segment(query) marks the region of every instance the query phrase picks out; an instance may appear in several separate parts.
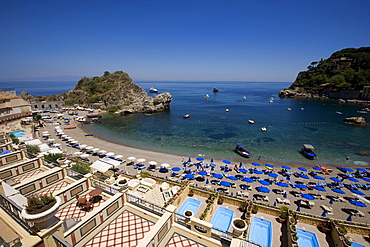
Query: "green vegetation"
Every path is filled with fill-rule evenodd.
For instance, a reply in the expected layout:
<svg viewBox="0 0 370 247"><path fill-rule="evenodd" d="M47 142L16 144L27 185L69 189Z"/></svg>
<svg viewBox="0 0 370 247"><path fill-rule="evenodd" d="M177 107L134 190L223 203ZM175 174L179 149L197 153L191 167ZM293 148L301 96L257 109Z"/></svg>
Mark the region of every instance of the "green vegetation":
<svg viewBox="0 0 370 247"><path fill-rule="evenodd" d="M51 162L56 163L57 163L57 159L64 158L65 156L64 154L60 153L52 153L54 154L50 154L44 155L44 159Z"/></svg>
<svg viewBox="0 0 370 247"><path fill-rule="evenodd" d="M32 214L33 211L40 209L49 204L55 201L55 197L52 194L48 195L32 196L27 198L27 202L26 209L28 213ZM39 211L35 212L38 213L38 212Z"/></svg>
<svg viewBox="0 0 370 247"><path fill-rule="evenodd" d="M76 164L71 167L71 171L72 170L79 173L84 175L90 173L90 164L88 163L77 161L76 160Z"/></svg>
<svg viewBox="0 0 370 247"><path fill-rule="evenodd" d="M41 152L40 148L36 145L26 145L26 151L27 153L36 154Z"/></svg>
<svg viewBox="0 0 370 247"><path fill-rule="evenodd" d="M10 133L9 136L13 144L19 144L19 140L14 134Z"/></svg>
<svg viewBox="0 0 370 247"><path fill-rule="evenodd" d="M339 89L362 90L364 86L370 86L370 47L363 47L358 49L352 48L345 49L336 52L331 55L330 58L312 62L308 67L308 70L299 73L294 83L289 88L299 87L309 92L318 93L326 88Z"/></svg>

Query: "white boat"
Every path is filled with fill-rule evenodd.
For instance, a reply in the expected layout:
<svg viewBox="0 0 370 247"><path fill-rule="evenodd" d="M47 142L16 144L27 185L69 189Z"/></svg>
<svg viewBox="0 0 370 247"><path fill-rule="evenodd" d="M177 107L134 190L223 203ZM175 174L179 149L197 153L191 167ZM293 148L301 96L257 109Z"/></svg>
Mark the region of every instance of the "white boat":
<svg viewBox="0 0 370 247"><path fill-rule="evenodd" d="M248 98L245 96L243 96L243 100L246 100Z"/></svg>
<svg viewBox="0 0 370 247"><path fill-rule="evenodd" d="M264 125L262 128L261 126L261 131L265 131L263 132L267 131L267 129Z"/></svg>
<svg viewBox="0 0 370 247"><path fill-rule="evenodd" d="M204 97L206 99L208 99L210 97L207 93Z"/></svg>
<svg viewBox="0 0 370 247"><path fill-rule="evenodd" d="M269 101L270 104L274 102L274 98L272 96Z"/></svg>
<svg viewBox="0 0 370 247"><path fill-rule="evenodd" d="M256 122L253 120L249 120L247 121L251 124L254 124Z"/></svg>
<svg viewBox="0 0 370 247"><path fill-rule="evenodd" d="M150 94L151 93L158 93L158 90L156 88L152 87L149 89Z"/></svg>

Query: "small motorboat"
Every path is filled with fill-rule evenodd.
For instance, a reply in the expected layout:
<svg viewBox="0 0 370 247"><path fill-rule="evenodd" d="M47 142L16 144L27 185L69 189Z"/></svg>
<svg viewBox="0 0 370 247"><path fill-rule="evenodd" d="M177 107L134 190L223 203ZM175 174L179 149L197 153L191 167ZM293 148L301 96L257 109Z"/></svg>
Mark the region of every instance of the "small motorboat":
<svg viewBox="0 0 370 247"><path fill-rule="evenodd" d="M274 102L274 98L272 96L269 101L270 104Z"/></svg>
<svg viewBox="0 0 370 247"><path fill-rule="evenodd" d="M254 124L255 122L255 121L250 119L250 120L247 121L251 124Z"/></svg>
<svg viewBox="0 0 370 247"><path fill-rule="evenodd" d="M312 145L308 144L303 144L302 152L305 157L309 159L314 159L317 155L315 154L313 150L315 148Z"/></svg>
<svg viewBox="0 0 370 247"><path fill-rule="evenodd" d="M287 110L291 111L292 109L291 108L287 108Z"/></svg>
<svg viewBox="0 0 370 247"><path fill-rule="evenodd" d="M340 111L336 111L336 114L340 115L344 115L344 113Z"/></svg>
<svg viewBox="0 0 370 247"><path fill-rule="evenodd" d="M209 94L207 94L203 97L206 99L210 98Z"/></svg>
<svg viewBox="0 0 370 247"><path fill-rule="evenodd" d="M235 147L234 151L240 155L246 157L250 157L251 153L249 152L245 149L245 145L241 143L236 143L236 147Z"/></svg>
<svg viewBox="0 0 370 247"><path fill-rule="evenodd" d="M76 127L64 127L64 129L76 129Z"/></svg>
<svg viewBox="0 0 370 247"><path fill-rule="evenodd" d="M243 100L246 100L248 98L245 96L243 96Z"/></svg>
<svg viewBox="0 0 370 247"><path fill-rule="evenodd" d="M219 92L218 88L216 87L214 87L213 90L213 92Z"/></svg>
<svg viewBox="0 0 370 247"><path fill-rule="evenodd" d="M264 126L262 126L261 129L261 131L265 131L263 132L267 131L267 128Z"/></svg>
<svg viewBox="0 0 370 247"><path fill-rule="evenodd" d="M156 88L152 87L149 89L150 94L151 93L158 93L158 90Z"/></svg>
<svg viewBox="0 0 370 247"><path fill-rule="evenodd" d="M189 118L190 116L190 114L186 114L182 117L185 118Z"/></svg>

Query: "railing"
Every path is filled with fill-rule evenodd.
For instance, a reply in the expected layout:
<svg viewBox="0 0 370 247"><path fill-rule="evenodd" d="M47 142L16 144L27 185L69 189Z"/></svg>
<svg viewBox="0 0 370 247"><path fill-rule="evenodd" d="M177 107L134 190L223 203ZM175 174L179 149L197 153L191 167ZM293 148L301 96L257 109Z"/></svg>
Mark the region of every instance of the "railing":
<svg viewBox="0 0 370 247"><path fill-rule="evenodd" d="M223 230L215 227L212 227L212 231L213 230L218 232L218 234L214 232L211 233L211 237L220 241L224 241L231 242L232 239L234 235L233 234L233 233L226 231Z"/></svg>
<svg viewBox="0 0 370 247"><path fill-rule="evenodd" d="M267 247L264 245L262 245L249 240L242 240L240 244L240 247L255 247L253 246L262 247Z"/></svg>
<svg viewBox="0 0 370 247"><path fill-rule="evenodd" d="M97 180L90 178L91 184L92 182L93 187L101 189L105 192L111 195L114 195L120 192L120 188L115 186L109 185Z"/></svg>
<svg viewBox="0 0 370 247"><path fill-rule="evenodd" d="M68 176L73 178L77 180L78 180L84 177L84 175L73 170L69 168L66 168L67 174Z"/></svg>
<svg viewBox="0 0 370 247"><path fill-rule="evenodd" d="M32 229L31 229L33 226L33 224L23 219L21 215L22 208L14 202L13 201L9 199L1 193L0 194L0 207L6 212L29 233L32 234L34 233Z"/></svg>
<svg viewBox="0 0 370 247"><path fill-rule="evenodd" d="M159 216L161 216L165 213L165 209L161 206L154 204L139 197L128 192L126 193L127 197L127 201L137 206L153 213Z"/></svg>
<svg viewBox="0 0 370 247"><path fill-rule="evenodd" d="M9 242L6 242L0 235L0 246L3 247L18 247L22 246L22 244L19 237Z"/></svg>
<svg viewBox="0 0 370 247"><path fill-rule="evenodd" d="M80 221L81 221L81 218L78 218L77 220L74 218L67 218L69 219L65 219L63 222L63 226L62 224L64 231L65 232L66 232Z"/></svg>
<svg viewBox="0 0 370 247"><path fill-rule="evenodd" d="M54 240L57 247L72 247L72 245L71 245L56 234L54 234L56 233L52 234Z"/></svg>
<svg viewBox="0 0 370 247"><path fill-rule="evenodd" d="M183 215L179 214L175 212L174 215L175 213L175 222L189 229L191 229L191 226L190 225L186 223L186 217Z"/></svg>

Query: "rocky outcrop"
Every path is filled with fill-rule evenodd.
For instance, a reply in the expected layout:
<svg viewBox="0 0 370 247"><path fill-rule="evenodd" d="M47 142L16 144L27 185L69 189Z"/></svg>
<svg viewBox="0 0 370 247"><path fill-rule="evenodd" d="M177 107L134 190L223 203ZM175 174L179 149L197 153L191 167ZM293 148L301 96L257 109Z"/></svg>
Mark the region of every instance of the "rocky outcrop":
<svg viewBox="0 0 370 247"><path fill-rule="evenodd" d="M278 96L282 98L297 97L309 97L309 95L303 92L299 92L296 90L291 89L287 88L282 90L278 93Z"/></svg>
<svg viewBox="0 0 370 247"><path fill-rule="evenodd" d="M363 117L348 117L350 118L345 118L343 121L347 124L349 124L359 126L364 126L368 125Z"/></svg>
<svg viewBox="0 0 370 247"><path fill-rule="evenodd" d="M162 93L158 95L154 98L150 97L145 98L144 101L140 102L136 102L128 106L120 106L120 110L116 111L115 114L120 114L135 113L139 112L150 113L154 112L163 111L169 108L172 100L172 96L171 94L166 92L167 93Z"/></svg>

